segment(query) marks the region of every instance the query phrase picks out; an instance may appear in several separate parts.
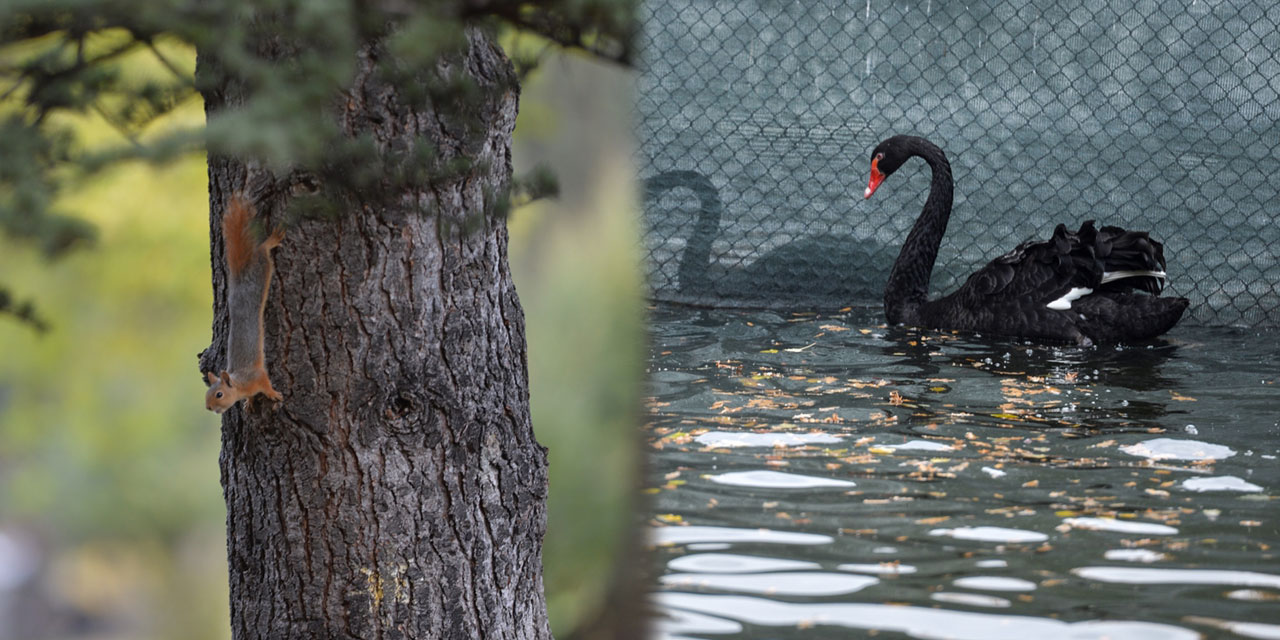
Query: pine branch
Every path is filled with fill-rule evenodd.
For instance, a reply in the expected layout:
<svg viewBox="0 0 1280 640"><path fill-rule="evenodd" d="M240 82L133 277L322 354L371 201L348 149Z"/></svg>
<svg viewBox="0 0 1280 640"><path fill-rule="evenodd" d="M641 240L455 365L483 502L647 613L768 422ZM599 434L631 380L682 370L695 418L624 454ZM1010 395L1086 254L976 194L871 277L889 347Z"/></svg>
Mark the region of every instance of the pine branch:
<svg viewBox="0 0 1280 640"><path fill-rule="evenodd" d="M7 289L0 287L0 314L9 315L20 322L28 325L40 333L46 332L49 327L42 317L38 314L30 301L20 303L16 301Z"/></svg>

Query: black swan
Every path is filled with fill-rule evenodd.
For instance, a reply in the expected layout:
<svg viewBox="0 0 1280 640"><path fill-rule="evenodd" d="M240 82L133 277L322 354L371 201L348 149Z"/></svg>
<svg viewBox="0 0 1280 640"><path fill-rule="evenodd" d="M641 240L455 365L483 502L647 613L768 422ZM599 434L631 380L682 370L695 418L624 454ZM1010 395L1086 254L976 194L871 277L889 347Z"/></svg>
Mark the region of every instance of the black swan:
<svg viewBox="0 0 1280 640"><path fill-rule="evenodd" d="M924 138L901 135L885 139L871 153L870 180L863 197L868 199L884 181L914 155L923 158L932 170L930 193L891 270L883 296L888 322L937 329L953 329L1016 337L1090 345L1148 339L1172 329L1188 305L1186 298L1158 297L1166 276L1162 245L1144 233L1107 225L1098 230L1090 220L1073 233L1060 223L1048 241L1027 241L973 273L959 289L934 301L927 300L929 280L952 208L953 185L950 166L942 150Z"/></svg>
<svg viewBox="0 0 1280 640"><path fill-rule="evenodd" d="M698 204L692 228L677 266L677 291L694 299L714 297L718 304L795 309L797 303L807 303L816 308L824 306L841 307L853 300L872 301L889 272L875 256L886 249L882 244L845 235L827 234L809 235L773 249L744 266L725 267L713 258L713 244L720 232L720 223L724 208L719 191L705 175L693 170L672 170L644 180L643 195L647 205L652 206L669 191L687 189L697 198ZM851 270L849 265L861 265Z"/></svg>

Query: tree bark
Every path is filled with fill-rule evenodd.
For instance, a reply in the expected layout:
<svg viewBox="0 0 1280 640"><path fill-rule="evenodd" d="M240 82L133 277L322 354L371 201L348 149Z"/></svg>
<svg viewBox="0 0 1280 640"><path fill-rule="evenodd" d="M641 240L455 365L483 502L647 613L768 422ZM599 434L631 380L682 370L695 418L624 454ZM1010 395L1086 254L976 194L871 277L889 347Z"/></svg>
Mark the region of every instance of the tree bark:
<svg viewBox="0 0 1280 640"><path fill-rule="evenodd" d="M234 638L550 638L541 578L547 483L545 450L535 441L529 414L524 317L508 270L505 219L490 213L511 179L510 138L516 116L518 86L510 63L487 35L471 29L465 54L432 70L466 75L483 92L472 124L461 124L374 73L379 51L374 43L360 50L355 83L338 101L336 115L347 136L370 135L384 154L430 143L443 163L462 156L475 161L460 176L390 187L334 220L303 220L290 225L283 243L275 252L276 270L265 312L266 366L284 402L275 410L262 397L252 409L243 403L224 414L220 464L226 504L232 629ZM209 172L215 305L212 344L201 357L201 370L216 370L224 360L227 324L220 216L231 193L247 191L268 227L282 222L288 184L234 159L211 155ZM205 83L203 92L210 115L237 103L233 82Z"/></svg>

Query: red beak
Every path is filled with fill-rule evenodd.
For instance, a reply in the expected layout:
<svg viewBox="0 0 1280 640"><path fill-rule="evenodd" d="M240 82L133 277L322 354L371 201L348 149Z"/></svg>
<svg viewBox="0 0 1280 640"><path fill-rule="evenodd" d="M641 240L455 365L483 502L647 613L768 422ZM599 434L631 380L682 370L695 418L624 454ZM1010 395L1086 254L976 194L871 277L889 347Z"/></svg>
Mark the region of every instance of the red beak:
<svg viewBox="0 0 1280 640"><path fill-rule="evenodd" d="M885 176L878 168L878 163L879 157L872 159L869 183L864 193L864 199L869 198L884 180Z"/></svg>

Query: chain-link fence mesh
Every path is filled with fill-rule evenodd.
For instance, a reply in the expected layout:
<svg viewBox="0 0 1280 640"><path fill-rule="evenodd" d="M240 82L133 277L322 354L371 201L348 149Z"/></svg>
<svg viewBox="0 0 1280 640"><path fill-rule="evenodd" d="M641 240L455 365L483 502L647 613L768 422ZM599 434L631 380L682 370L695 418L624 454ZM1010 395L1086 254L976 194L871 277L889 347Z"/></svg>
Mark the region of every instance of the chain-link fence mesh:
<svg viewBox="0 0 1280 640"><path fill-rule="evenodd" d="M887 272L928 194L929 168L917 160L903 168L871 200L863 201L871 148L894 133L911 133L929 138L948 152L956 179L955 208L933 277L934 294L950 290L981 265L1029 237L1046 237L1059 221L1074 229L1086 219L1147 231L1164 243L1170 279L1166 294L1188 296L1193 304L1183 322L1280 325L1280 204L1276 181L1280 129L1280 3L1193 0L1114 2L872 0L855 4L834 0L645 0L639 120L651 291L654 297L718 305L836 306L880 300Z"/></svg>

